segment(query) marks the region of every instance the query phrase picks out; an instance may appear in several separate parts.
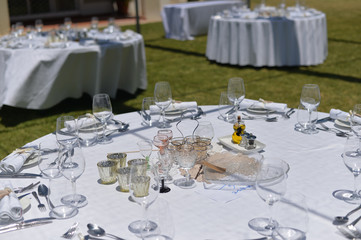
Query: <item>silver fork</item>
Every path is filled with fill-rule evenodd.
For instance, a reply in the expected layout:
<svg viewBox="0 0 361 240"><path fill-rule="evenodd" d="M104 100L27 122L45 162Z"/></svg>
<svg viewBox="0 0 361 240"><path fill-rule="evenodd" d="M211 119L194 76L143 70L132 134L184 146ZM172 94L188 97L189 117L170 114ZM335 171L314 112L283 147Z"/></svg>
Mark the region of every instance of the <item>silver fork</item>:
<svg viewBox="0 0 361 240"><path fill-rule="evenodd" d="M76 222L61 236L64 238L68 239L72 239L74 236L77 230L78 226L78 222Z"/></svg>
<svg viewBox="0 0 361 240"><path fill-rule="evenodd" d="M34 191L33 190L32 194L38 202L40 204L38 206L39 210L43 212L47 210L46 209L45 205L41 203L36 192Z"/></svg>

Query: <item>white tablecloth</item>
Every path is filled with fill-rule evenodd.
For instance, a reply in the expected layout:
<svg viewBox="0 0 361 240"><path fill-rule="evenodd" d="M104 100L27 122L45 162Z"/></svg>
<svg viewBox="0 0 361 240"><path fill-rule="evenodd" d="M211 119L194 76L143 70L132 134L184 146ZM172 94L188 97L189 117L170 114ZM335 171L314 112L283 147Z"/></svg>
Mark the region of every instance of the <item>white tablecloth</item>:
<svg viewBox="0 0 361 240"><path fill-rule="evenodd" d="M208 33L207 46L206 55L208 59L213 60L219 63L246 66L244 65L261 66L284 66L315 65L323 63L327 56L328 52L326 17L322 12L316 15L304 17L278 18L227 18L220 16L213 16L210 21Z"/></svg>
<svg viewBox="0 0 361 240"><path fill-rule="evenodd" d="M201 35L206 35L208 28L209 20L211 16L226 9L230 9L234 6L241 6L240 1L207 1L203 2L194 2L175 4L167 5L163 7L161 14L166 37L178 40L193 40L194 36Z"/></svg>
<svg viewBox="0 0 361 240"><path fill-rule="evenodd" d="M278 157L286 161L290 166L287 182L288 191L297 191L302 193L306 196L309 209L309 230L307 234L307 239L343 239L331 222L334 216L344 214L356 206L336 199L332 196L332 192L339 189L353 189L353 176L343 163L341 156L345 139L330 133L322 131L314 135L307 135L294 131L297 114L293 114L289 120L281 119L277 122L269 122L258 120L246 121L246 130L256 135L258 140L267 145L262 154L266 157ZM85 235L87 223L92 222L104 227L109 232L127 239L138 239L128 231L128 224L134 220L141 218L141 207L128 201L128 194L116 191L117 184L109 185L101 185L97 182L99 178L96 162L106 159L106 154L110 152L122 152L138 150L137 141L144 139L151 139L159 130L155 127L142 127L140 116L135 112L115 116L117 119L130 123L129 131L113 135L114 142L108 145L97 145L84 149L87 164L85 172L77 181L77 191L88 198L88 205L80 209L78 215L71 219L55 221L51 224L0 235L1 239L27 239L30 235L33 240L58 239L77 220L81 230ZM198 182L196 188L187 190L181 189L171 184L171 192L159 196L169 202L175 227L175 239L245 239L262 237L249 228L247 224L249 220L255 217L268 217L268 208L253 189L238 192L239 198L227 203L217 202L195 191L202 191L203 185ZM212 121L215 132L213 144L217 144L217 138L231 134L233 130L231 124L218 119L217 106L201 106L207 115L200 119ZM47 216L47 213L40 212L37 208L37 202L32 197L30 210L24 215L25 219ZM35 141L34 144L41 142L55 145L55 135L49 134ZM26 179L10 179L14 187L23 186L36 180ZM128 153L128 160L142 156L138 153ZM39 173L39 169L35 167L23 171ZM175 137L179 135L174 122L172 128ZM228 191L219 191L214 194L234 194ZM319 118L325 117L326 113L319 113ZM49 180L41 179L43 183L47 184ZM327 126L332 126L332 122L327 122ZM357 213L351 219L357 218Z"/></svg>
<svg viewBox="0 0 361 240"><path fill-rule="evenodd" d="M66 98L77 98L81 97L83 93L87 93L91 96L99 92L108 93L113 99L116 95L117 89L125 90L133 95L138 88L143 89L147 88L146 63L144 41L141 35L135 33L131 38L124 40L105 42L100 44L86 45L81 45L77 42L70 42L70 46L65 48L56 48L46 49L42 47L34 49L26 48L17 49L3 48L0 47L0 108L3 104L11 106L32 109L43 109L50 108Z"/></svg>

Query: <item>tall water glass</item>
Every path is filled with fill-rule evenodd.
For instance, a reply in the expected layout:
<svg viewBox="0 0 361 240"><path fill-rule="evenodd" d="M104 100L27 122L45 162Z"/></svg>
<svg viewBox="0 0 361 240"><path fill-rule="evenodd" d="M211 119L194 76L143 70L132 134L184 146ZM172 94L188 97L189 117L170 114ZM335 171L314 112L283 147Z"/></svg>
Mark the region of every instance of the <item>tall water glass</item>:
<svg viewBox="0 0 361 240"><path fill-rule="evenodd" d="M103 130L102 135L98 142L101 144L107 144L111 142L113 140L105 135L105 131L107 124L107 122L110 118L112 114L112 105L109 96L106 94L100 93L102 94L97 94L93 96L93 104L92 106L93 114L101 123L103 127Z"/></svg>
<svg viewBox="0 0 361 240"><path fill-rule="evenodd" d="M313 134L318 133L318 131L316 127L316 123L318 119L318 114L317 109L313 110L310 115L309 111L304 106L300 104L298 108L297 115L297 120L298 122L295 127L296 130L306 134Z"/></svg>
<svg viewBox="0 0 361 240"><path fill-rule="evenodd" d="M77 120L78 134L79 140L82 145L87 147L90 146L95 145L97 140L98 134L98 128L101 127L98 121L92 116L84 115L80 115Z"/></svg>
<svg viewBox="0 0 361 240"><path fill-rule="evenodd" d="M220 115L218 118L227 122L234 122L236 118L233 109L234 107L233 102L230 101L228 97L227 92L221 92L218 107L218 111Z"/></svg>
<svg viewBox="0 0 361 240"><path fill-rule="evenodd" d="M71 116L62 116L57 118L56 129L56 138L59 144L69 150L78 140L78 130L76 120Z"/></svg>
<svg viewBox="0 0 361 240"><path fill-rule="evenodd" d="M242 78L236 77L237 78L233 78L229 79L228 84L228 86L227 95L230 101L233 102L235 112L235 116L238 116L238 111L239 105L243 100L245 97L245 89L244 82Z"/></svg>
<svg viewBox="0 0 361 240"><path fill-rule="evenodd" d="M172 98L172 94L170 84L167 82L157 82L155 86L154 93L155 103L160 109L162 113L162 121L159 125L159 128L165 128L170 126L170 124L166 122L165 117L165 109L171 104Z"/></svg>
<svg viewBox="0 0 361 240"><path fill-rule="evenodd" d="M279 202L281 198L285 195L286 191L286 174L283 161L279 159L269 158L265 158L265 159L257 175L256 182L256 190L258 195L263 201L267 203L269 210L269 218L255 218L249 221L248 225L252 229L266 236L271 236L278 224L273 218L273 207L275 203Z"/></svg>
<svg viewBox="0 0 361 240"><path fill-rule="evenodd" d="M60 153L59 158L61 163L60 166L61 172L64 177L71 181L72 185L72 193L62 198L63 203L74 206L78 208L83 207L87 204L87 200L85 196L77 193L76 188L76 181L83 173L85 169L85 159L79 142L75 143L69 152L68 150L66 153Z"/></svg>
<svg viewBox="0 0 361 240"><path fill-rule="evenodd" d="M302 89L300 100L301 105L306 109L307 109L309 116L309 124L307 125L311 126L311 116L313 111L316 110L320 103L321 99L320 90L318 85L316 84L305 84ZM307 129L305 133L311 134L314 133L315 129Z"/></svg>

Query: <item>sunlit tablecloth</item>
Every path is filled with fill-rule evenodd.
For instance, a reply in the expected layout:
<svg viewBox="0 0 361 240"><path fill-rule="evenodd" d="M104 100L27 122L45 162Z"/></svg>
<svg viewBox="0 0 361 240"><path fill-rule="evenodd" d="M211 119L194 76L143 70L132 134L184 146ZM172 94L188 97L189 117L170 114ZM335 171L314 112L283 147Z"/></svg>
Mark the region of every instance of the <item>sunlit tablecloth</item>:
<svg viewBox="0 0 361 240"><path fill-rule="evenodd" d="M137 89L146 89L147 85L146 64L144 42L143 37L139 34L135 33L127 39L103 41L98 43L91 44L75 42L68 42L69 47L44 48L44 44L31 48L26 47L15 49L0 47L0 84L1 88L0 101L0 108L3 104L11 106L32 109L43 109L50 108L66 98L80 98L84 92L91 95L102 92L107 93L114 98L118 89L134 94Z"/></svg>
<svg viewBox="0 0 361 240"><path fill-rule="evenodd" d="M324 62L328 53L327 30L326 17L324 13L314 11L314 13L306 16L294 15L285 18L277 17L273 17L267 18L259 17L254 13L247 13L243 16L229 17L218 15L212 17L209 24L206 55L208 59L224 64L241 65L241 66L250 65L258 67L263 66L296 66L303 65L307 66L320 64Z"/></svg>
<svg viewBox="0 0 361 240"><path fill-rule="evenodd" d="M323 131L313 135L307 135L294 131L297 114L293 114L289 120L281 119L277 122L268 122L260 120L254 120L246 121L246 130L256 135L258 140L267 145L262 154L266 157L280 157L290 165L287 182L288 191L298 191L306 196L309 209L309 230L307 234L307 239L343 239L331 222L334 216L344 214L356 206L334 199L332 192L339 189L353 189L353 176L343 163L341 156L345 139ZM135 112L118 115L115 118L130 123L129 131L113 136L113 143L106 145L97 145L83 149L86 159L86 170L77 182L77 191L85 195L89 202L86 207L79 209L79 214L71 219L54 221L52 224L4 234L0 234L0 239L27 239L30 235L32 240L58 239L75 221L79 222L80 230L86 234L86 224L92 222L104 227L108 232L122 237L126 239L138 239L128 231L128 224L134 220L141 218L141 207L129 201L127 193L121 193L116 190L117 184L109 185L101 185L97 182L99 178L96 162L106 158L106 154L110 152L121 152L137 150L137 141L144 139L151 139L159 129L155 127L146 127L142 125L139 114ZM262 201L254 190L237 191L238 198L227 203L218 202L211 199L202 194L203 185L198 182L196 188L187 190L181 189L171 184L171 192L159 196L169 202L175 227L175 239L183 240L188 239L245 239L262 237L248 227L248 221L255 217L268 217L268 209L266 203ZM215 132L213 144L217 144L217 138L231 134L233 130L231 124L218 119L217 106L201 106L206 115L200 121L207 120L212 122ZM24 215L25 219L47 216L47 213L40 212L37 208L37 202L32 197L30 210ZM36 144L41 142L55 145L55 135L49 134L35 141ZM14 187L21 186L34 181L30 179L10 179ZM138 153L128 153L128 160L142 156ZM35 167L23 171L39 173L39 169ZM175 136L180 136L173 122L172 129ZM219 191L214 194L235 194L229 191ZM319 118L325 117L326 113L319 113ZM47 184L49 180L41 179L43 183ZM332 122L327 122L327 126L332 126ZM192 124L190 120L185 126Z"/></svg>
<svg viewBox="0 0 361 240"><path fill-rule="evenodd" d="M207 33L209 20L211 16L226 9L230 9L234 6L240 6L242 5L240 1L232 1L226 0L224 1L215 1L193 2L175 4L165 5L162 10L161 14L166 37L178 40L193 40L195 36L200 35L204 35Z"/></svg>

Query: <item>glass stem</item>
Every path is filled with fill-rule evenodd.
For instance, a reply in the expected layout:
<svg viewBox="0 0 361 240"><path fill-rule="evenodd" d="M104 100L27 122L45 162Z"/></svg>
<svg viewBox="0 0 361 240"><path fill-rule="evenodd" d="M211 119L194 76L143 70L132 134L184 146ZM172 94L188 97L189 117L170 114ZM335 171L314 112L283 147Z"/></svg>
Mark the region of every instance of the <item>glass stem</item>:
<svg viewBox="0 0 361 240"><path fill-rule="evenodd" d="M163 109L162 112L162 123L164 127L165 125L165 109Z"/></svg>
<svg viewBox="0 0 361 240"><path fill-rule="evenodd" d="M75 198L76 194L76 180L71 179L73 180L71 180L72 185L73 195L73 200L75 203L76 196Z"/></svg>
<svg viewBox="0 0 361 240"><path fill-rule="evenodd" d="M272 209L273 204L268 204L269 218L268 226L266 228L271 230L274 229L273 216L273 207Z"/></svg>
<svg viewBox="0 0 361 240"><path fill-rule="evenodd" d="M102 139L105 139L106 138L105 134L106 126L106 122L105 120L102 127L103 127L102 131L103 129L102 135Z"/></svg>
<svg viewBox="0 0 361 240"><path fill-rule="evenodd" d="M190 177L189 170L188 169L184 169L186 170L186 182L189 182L190 181Z"/></svg>
<svg viewBox="0 0 361 240"><path fill-rule="evenodd" d="M353 196L354 198L358 198L359 197L357 183L357 176L358 178L359 174L354 174L354 189Z"/></svg>
<svg viewBox="0 0 361 240"><path fill-rule="evenodd" d="M237 122L238 112L238 100L236 100L234 101L235 115L235 116Z"/></svg>

